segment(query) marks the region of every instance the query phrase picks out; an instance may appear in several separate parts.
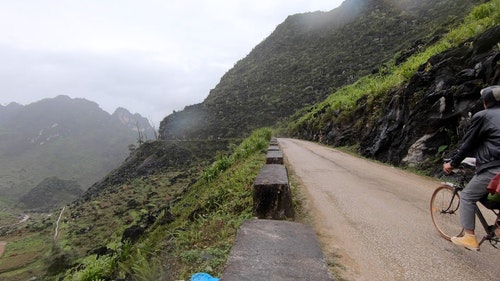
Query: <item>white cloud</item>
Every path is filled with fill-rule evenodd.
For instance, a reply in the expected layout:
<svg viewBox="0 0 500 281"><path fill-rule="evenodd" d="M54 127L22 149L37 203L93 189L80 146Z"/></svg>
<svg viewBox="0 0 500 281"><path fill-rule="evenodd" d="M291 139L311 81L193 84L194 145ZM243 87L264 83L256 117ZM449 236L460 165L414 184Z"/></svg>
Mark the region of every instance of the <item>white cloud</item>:
<svg viewBox="0 0 500 281"><path fill-rule="evenodd" d="M82 97L96 102L110 113L120 106L150 118L158 125L163 117L188 105L201 102L216 85L223 74L239 60L245 56L291 14L320 10L330 10L340 5L341 1L258 0L254 1L216 0L212 1L194 0L165 1L161 0L109 0L95 1L75 0L71 1L45 0L32 1L24 0L0 0L0 93L0 105L14 101L25 104L44 98L64 94L74 97Z"/></svg>

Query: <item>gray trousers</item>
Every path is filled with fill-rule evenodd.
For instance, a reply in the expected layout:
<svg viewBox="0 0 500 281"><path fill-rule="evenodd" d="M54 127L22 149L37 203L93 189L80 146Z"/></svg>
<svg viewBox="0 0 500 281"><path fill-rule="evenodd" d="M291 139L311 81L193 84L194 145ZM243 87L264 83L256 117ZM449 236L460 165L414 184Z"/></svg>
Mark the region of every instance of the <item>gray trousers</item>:
<svg viewBox="0 0 500 281"><path fill-rule="evenodd" d="M466 229L475 230L475 210L476 202L486 195L488 193L487 188L490 181L496 174L500 172L500 167L494 167L475 175L460 194L460 218L461 226Z"/></svg>

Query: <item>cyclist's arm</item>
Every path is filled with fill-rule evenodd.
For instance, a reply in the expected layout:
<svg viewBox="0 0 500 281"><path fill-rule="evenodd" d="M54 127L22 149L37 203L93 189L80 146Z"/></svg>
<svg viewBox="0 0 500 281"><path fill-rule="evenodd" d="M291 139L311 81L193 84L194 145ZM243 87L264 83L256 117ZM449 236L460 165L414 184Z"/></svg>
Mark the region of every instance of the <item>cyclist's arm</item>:
<svg viewBox="0 0 500 281"><path fill-rule="evenodd" d="M484 118L483 119L483 114L479 113L474 115L471 120L471 124L465 135L462 140L462 144L455 155L451 157L451 161L448 163L453 167L458 167L463 160L468 156L471 156L474 152L481 140L482 130Z"/></svg>

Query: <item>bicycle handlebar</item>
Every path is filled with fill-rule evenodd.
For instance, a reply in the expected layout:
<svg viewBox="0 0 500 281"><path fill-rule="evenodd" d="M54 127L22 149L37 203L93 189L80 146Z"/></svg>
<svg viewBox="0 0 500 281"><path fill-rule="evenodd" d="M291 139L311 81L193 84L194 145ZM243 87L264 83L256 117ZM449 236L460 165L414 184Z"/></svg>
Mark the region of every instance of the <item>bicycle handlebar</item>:
<svg viewBox="0 0 500 281"><path fill-rule="evenodd" d="M454 167L451 172L450 174L456 174L457 172L461 172L465 173L470 172L470 171L475 169L476 167L476 159L472 157L467 157L461 162L459 167ZM451 160L451 158L443 158L443 162L445 163L449 163Z"/></svg>

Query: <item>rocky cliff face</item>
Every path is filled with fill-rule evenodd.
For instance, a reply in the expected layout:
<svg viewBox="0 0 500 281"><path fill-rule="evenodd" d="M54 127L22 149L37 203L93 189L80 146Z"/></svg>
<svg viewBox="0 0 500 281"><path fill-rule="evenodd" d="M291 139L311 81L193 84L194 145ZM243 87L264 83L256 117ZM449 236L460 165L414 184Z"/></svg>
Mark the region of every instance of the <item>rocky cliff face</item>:
<svg viewBox="0 0 500 281"><path fill-rule="evenodd" d="M500 36L500 26L496 26L476 38L472 38L458 47L432 57L418 69L418 71L407 84L386 94L380 108L366 107L362 97L357 103L358 107L350 116L350 122L337 123L333 121L319 131L302 131L301 135L313 140L320 133L325 135L323 142L338 146L359 143L359 152L365 156L397 165L423 165L425 169L432 167L434 163L439 163L445 153L450 153L457 145L468 126L468 121L472 114L482 109L479 90L487 86L498 84L500 75L500 53L498 45ZM374 125L359 129L354 125L361 123ZM373 118L373 112L377 112L378 117L374 123L368 118Z"/></svg>
<svg viewBox="0 0 500 281"><path fill-rule="evenodd" d="M119 107L115 111L112 115L112 117L118 120L122 124L128 128L132 131L137 133L138 137L142 137L142 141L156 139L156 133L147 118L143 117L139 113L131 114L127 109Z"/></svg>

